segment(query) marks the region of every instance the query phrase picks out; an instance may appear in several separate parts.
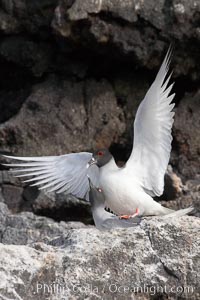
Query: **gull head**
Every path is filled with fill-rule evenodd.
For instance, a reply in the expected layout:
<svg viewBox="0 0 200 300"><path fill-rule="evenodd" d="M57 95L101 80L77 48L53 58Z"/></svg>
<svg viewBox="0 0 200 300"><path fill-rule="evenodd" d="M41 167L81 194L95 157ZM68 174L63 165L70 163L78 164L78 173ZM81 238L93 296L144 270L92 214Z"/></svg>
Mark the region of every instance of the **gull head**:
<svg viewBox="0 0 200 300"><path fill-rule="evenodd" d="M100 149L94 152L92 157L90 161L88 162L87 166L89 167L94 164L95 164L99 167L102 167L108 163L112 158L112 156L108 149Z"/></svg>

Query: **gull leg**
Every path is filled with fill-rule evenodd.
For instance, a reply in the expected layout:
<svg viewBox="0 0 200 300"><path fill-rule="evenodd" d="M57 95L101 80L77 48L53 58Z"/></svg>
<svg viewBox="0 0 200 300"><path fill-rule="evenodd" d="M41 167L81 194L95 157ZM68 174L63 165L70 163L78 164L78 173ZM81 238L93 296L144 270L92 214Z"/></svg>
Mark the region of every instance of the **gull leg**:
<svg viewBox="0 0 200 300"><path fill-rule="evenodd" d="M139 208L136 208L136 212L134 214L130 215L123 215L118 218L122 219L128 219L133 218L137 216L138 216L139 212Z"/></svg>

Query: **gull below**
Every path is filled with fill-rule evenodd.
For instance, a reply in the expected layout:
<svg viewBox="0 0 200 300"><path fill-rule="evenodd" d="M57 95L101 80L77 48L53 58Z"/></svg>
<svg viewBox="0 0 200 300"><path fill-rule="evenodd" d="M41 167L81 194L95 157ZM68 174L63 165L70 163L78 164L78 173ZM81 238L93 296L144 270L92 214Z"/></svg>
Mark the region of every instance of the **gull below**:
<svg viewBox="0 0 200 300"><path fill-rule="evenodd" d="M91 204L91 209L94 222L97 229L102 230L108 230L118 228L125 228L134 227L140 223L141 219L137 217L128 219L129 220L119 218L119 217L105 210L105 199L103 193L101 189L94 186L89 178L90 187L89 196L89 200Z"/></svg>

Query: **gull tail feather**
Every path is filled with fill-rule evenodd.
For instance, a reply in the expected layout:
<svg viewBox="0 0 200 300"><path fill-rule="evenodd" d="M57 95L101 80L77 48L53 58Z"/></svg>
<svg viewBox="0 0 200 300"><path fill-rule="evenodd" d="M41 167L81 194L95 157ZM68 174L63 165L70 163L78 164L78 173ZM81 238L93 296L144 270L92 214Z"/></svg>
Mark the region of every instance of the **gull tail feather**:
<svg viewBox="0 0 200 300"><path fill-rule="evenodd" d="M166 208L165 209L165 216L164 214L163 218L174 217L180 217L188 214L194 210L194 207L190 206L192 207L184 208L186 209L181 209L176 211Z"/></svg>

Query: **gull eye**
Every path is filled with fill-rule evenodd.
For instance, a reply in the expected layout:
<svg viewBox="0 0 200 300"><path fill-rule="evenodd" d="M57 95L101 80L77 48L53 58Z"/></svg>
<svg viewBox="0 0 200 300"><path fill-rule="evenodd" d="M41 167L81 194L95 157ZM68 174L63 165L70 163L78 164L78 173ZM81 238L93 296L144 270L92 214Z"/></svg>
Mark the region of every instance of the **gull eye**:
<svg viewBox="0 0 200 300"><path fill-rule="evenodd" d="M103 151L99 151L98 154L98 156L103 156L104 155Z"/></svg>

